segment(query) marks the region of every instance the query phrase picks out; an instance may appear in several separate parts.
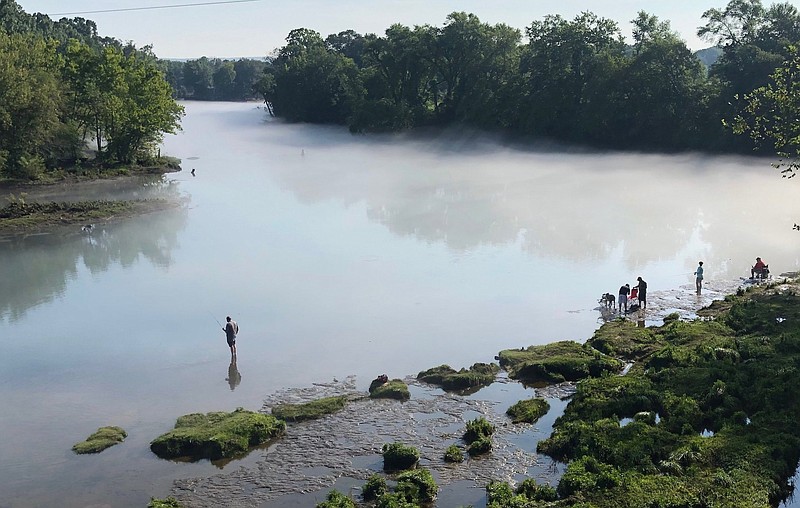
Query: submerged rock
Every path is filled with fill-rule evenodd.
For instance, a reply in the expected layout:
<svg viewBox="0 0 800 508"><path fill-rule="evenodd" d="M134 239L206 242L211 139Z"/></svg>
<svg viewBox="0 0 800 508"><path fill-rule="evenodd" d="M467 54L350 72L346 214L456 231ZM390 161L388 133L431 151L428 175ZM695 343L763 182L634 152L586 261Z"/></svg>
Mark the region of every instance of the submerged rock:
<svg viewBox="0 0 800 508"><path fill-rule="evenodd" d="M72 449L75 453L80 454L98 453L110 447L120 443L127 437L126 431L118 426L108 426L100 428L94 433L89 436L86 440L73 445Z"/></svg>

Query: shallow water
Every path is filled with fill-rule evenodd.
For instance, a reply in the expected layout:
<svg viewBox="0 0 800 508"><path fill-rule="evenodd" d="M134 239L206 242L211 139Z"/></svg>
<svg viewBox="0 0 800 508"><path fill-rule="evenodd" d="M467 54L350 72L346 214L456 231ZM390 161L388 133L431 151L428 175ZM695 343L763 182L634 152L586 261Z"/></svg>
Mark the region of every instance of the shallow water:
<svg viewBox="0 0 800 508"><path fill-rule="evenodd" d="M340 128L284 124L271 120L253 104L188 103L183 133L166 138L163 152L183 158L184 171L162 181L92 187L91 197L178 195L188 199L188 206L98 227L89 236L78 231L0 241L0 405L0 498L6 506L145 505L150 496L167 496L175 479L211 476L220 470L206 462L187 464L158 460L149 451L148 442L173 426L176 417L189 412L261 407L264 398L275 391L355 375L361 390L379 373L399 378L445 362L457 368L492 359L499 350L565 339L586 340L602 320L597 298L642 275L661 309L669 309L670 299L694 298L693 270L702 258L709 287L728 288L761 255L775 273L798 269L797 237L790 227L800 217L796 181L785 181L761 158L586 153L547 147L521 149L470 133L452 131L426 136L353 136ZM121 425L130 435L124 443L95 456L75 456L69 448L102 425ZM229 385L230 357L218 324L228 313L239 322L238 385Z"/></svg>

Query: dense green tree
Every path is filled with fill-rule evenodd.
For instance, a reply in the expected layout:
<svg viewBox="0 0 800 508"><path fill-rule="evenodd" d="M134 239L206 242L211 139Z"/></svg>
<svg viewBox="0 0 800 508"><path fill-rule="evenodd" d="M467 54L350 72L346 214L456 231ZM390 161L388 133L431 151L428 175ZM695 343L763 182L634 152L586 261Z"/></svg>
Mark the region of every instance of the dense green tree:
<svg viewBox="0 0 800 508"><path fill-rule="evenodd" d="M287 45L281 49L275 63L275 87L271 102L276 115L284 117L291 121L303 121L319 123L345 123L352 112L352 108L361 92L358 77L358 70L353 61L339 53L328 50L318 32L306 29L292 30L287 38Z"/></svg>
<svg viewBox="0 0 800 508"><path fill-rule="evenodd" d="M591 136L598 118L603 116L602 98L610 88L625 51L625 47L617 24L611 20L599 17L592 13L584 12L571 22L557 15L546 16L543 21L533 22L526 30L529 42L523 49L520 66L519 116L515 126L523 132L574 141L586 140Z"/></svg>
<svg viewBox="0 0 800 508"><path fill-rule="evenodd" d="M772 74L770 83L753 91L744 98L746 106L741 114L736 117L733 122L734 131L740 134L747 134L761 146L770 144L782 159L775 166L783 172L784 177L792 178L800 167L800 53L794 48L789 59Z"/></svg>
<svg viewBox="0 0 800 508"><path fill-rule="evenodd" d="M234 85L236 77L236 74L233 62L229 61L224 61L215 66L215 69L213 73L213 82L214 98L217 100L227 100L234 95Z"/></svg>
<svg viewBox="0 0 800 508"><path fill-rule="evenodd" d="M200 59L187 61L183 67L183 83L189 95L193 98L201 100L209 100L213 98L213 74L214 70L211 61L206 57L198 58Z"/></svg>
<svg viewBox="0 0 800 508"><path fill-rule="evenodd" d="M434 82L437 92L434 100L439 119L445 122L464 121L481 125L491 125L497 120L501 102L507 98L510 82L518 66L518 47L521 35L519 31L503 24L491 25L481 23L477 16L461 12L454 12L448 16L444 27L436 32L432 55L432 67L434 74Z"/></svg>
<svg viewBox="0 0 800 508"><path fill-rule="evenodd" d="M0 172L16 177L33 178L45 167L45 154L40 148L56 141L65 131L60 120L63 89L58 79L60 62L55 52L55 46L32 34L20 34L6 35L0 31ZM66 145L74 147L73 143Z"/></svg>

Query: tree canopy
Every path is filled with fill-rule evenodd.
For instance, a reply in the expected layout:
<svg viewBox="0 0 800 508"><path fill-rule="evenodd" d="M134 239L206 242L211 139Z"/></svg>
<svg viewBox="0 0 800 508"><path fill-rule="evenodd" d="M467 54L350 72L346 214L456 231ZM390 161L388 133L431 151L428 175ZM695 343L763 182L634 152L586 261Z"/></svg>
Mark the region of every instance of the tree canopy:
<svg viewBox="0 0 800 508"><path fill-rule="evenodd" d="M12 0L0 0L0 173L17 178L36 178L42 171L74 163L82 154L86 141L93 141L97 160L105 164L146 162L153 158L163 135L179 129L183 108L173 100L172 91L149 48L140 48L98 35L95 22L81 18L53 20L42 14L28 15Z"/></svg>

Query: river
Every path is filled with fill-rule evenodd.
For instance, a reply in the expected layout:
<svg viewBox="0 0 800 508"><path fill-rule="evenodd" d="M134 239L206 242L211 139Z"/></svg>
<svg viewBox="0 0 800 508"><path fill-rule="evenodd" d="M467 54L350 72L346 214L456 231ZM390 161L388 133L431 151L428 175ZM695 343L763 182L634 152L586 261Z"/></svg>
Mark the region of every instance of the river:
<svg viewBox="0 0 800 508"><path fill-rule="evenodd" d="M356 136L339 127L284 124L268 117L256 103L188 103L182 132L165 138L162 152L182 158L184 170L161 179L85 186L77 192L90 197L179 196L187 206L82 230L0 241L0 406L0 506L144 506L151 496L166 497L176 479L214 475L219 469L206 462L190 464L159 460L147 445L185 413L260 407L270 392L353 376L363 390L378 373L400 378L445 363L457 368L492 360L499 350L566 339L586 340L601 322L597 298L643 276L653 295L667 294L646 319L652 324L670 307L669 299L693 298L693 270L702 259L711 293L746 275L758 255L777 273L798 269L797 234L791 227L800 217L796 180L782 180L763 158L592 152L547 145L520 147L469 131L453 130L412 135ZM95 456L74 456L70 447L103 425L121 425L130 434L124 443ZM230 355L219 324L228 314L239 322L238 358L239 384L229 382Z"/></svg>

